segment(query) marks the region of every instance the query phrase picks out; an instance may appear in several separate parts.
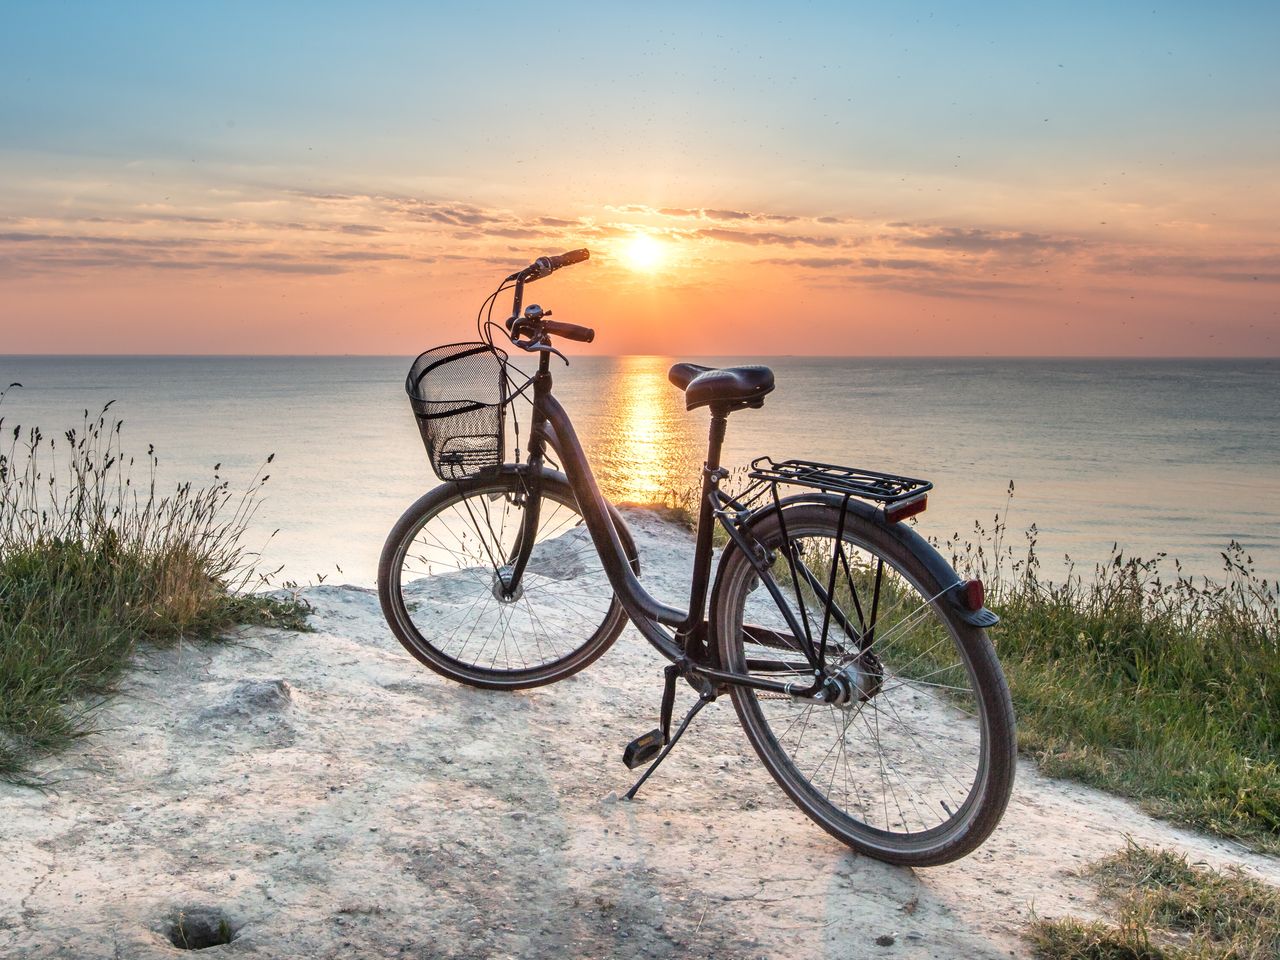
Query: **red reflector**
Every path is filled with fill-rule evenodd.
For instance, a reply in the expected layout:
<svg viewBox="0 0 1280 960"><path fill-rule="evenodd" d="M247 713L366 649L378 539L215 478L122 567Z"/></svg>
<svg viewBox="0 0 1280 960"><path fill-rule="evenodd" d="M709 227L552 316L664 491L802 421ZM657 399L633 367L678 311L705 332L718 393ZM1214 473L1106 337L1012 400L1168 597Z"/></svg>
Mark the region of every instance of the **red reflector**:
<svg viewBox="0 0 1280 960"><path fill-rule="evenodd" d="M974 612L981 610L985 604L985 590L983 582L978 578L964 582L963 587L962 597L965 608Z"/></svg>
<svg viewBox="0 0 1280 960"><path fill-rule="evenodd" d="M927 494L885 506L885 518L887 522L893 523L923 512L927 506Z"/></svg>

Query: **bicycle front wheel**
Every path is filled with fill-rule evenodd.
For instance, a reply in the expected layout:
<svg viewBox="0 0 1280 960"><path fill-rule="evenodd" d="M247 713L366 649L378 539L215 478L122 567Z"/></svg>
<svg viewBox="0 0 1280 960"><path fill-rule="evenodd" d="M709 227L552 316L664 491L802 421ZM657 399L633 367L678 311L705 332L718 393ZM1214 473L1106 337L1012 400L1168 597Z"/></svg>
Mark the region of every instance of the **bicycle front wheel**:
<svg viewBox="0 0 1280 960"><path fill-rule="evenodd" d="M380 602L388 623L403 646L421 662L446 677L481 688L518 689L556 682L586 667L606 650L625 624L625 615L614 594L571 490L561 479L543 475L537 533L523 576L515 591L505 590L530 495L525 478L513 472L448 483L424 495L407 510L390 533L382 554L378 580Z"/></svg>
<svg viewBox="0 0 1280 960"><path fill-rule="evenodd" d="M841 525L839 507L807 502L764 515L750 531L773 559L768 572L792 612L791 622L807 632L815 650L825 646L820 670L838 681L846 695L836 704L732 684L731 695L745 732L775 780L810 818L853 849L891 863L924 866L949 862L974 851L996 827L1011 793L1016 759L1015 727L1008 689L986 632L965 622L941 595L943 589L916 555L887 529L851 514ZM807 690L815 672L782 609L740 550L730 548L723 557L713 604L714 628L722 664L729 671L792 684L795 692Z"/></svg>

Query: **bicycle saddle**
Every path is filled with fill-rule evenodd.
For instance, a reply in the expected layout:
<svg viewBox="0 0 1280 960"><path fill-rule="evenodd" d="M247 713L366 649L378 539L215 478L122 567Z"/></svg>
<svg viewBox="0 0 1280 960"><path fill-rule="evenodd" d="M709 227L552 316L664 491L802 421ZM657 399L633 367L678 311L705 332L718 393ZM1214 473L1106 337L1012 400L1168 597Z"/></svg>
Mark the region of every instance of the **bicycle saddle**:
<svg viewBox="0 0 1280 960"><path fill-rule="evenodd" d="M745 406L760 407L763 403L763 397L775 388L774 373L766 366L753 365L723 368L713 368L691 363L677 363L669 369L669 380L686 393L686 409L691 410L705 405L722 404L734 408Z"/></svg>

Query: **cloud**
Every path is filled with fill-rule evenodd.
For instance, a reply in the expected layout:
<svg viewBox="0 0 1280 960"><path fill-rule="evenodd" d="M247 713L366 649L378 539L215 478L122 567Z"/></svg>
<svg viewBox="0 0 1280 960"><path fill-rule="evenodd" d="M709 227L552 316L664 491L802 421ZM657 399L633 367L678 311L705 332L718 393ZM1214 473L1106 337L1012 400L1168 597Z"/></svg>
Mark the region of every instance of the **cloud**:
<svg viewBox="0 0 1280 960"><path fill-rule="evenodd" d="M508 215L493 211L488 211L474 205L426 200L409 197L397 197L377 196L369 198L376 207L386 211L398 213L412 220L435 222L451 226L477 226L507 222L511 219Z"/></svg>
<svg viewBox="0 0 1280 960"><path fill-rule="evenodd" d="M840 257L801 257L797 258L773 258L757 261L756 263L783 266L792 266L815 270L834 269L853 266L864 262L856 258Z"/></svg>
<svg viewBox="0 0 1280 960"><path fill-rule="evenodd" d="M1139 276L1182 277L1213 280L1228 283L1250 283L1271 284L1280 283L1280 252L1257 255L1207 256L1180 254L1165 254L1109 255L1095 259L1095 268L1101 272Z"/></svg>
<svg viewBox="0 0 1280 960"><path fill-rule="evenodd" d="M486 214L458 209L442 208L428 208L415 212L419 218L454 226L473 226L493 223L502 221Z"/></svg>
<svg viewBox="0 0 1280 960"><path fill-rule="evenodd" d="M641 208L612 208L622 211L640 212L678 219L698 219L725 222L792 223L807 219L801 216L789 214L761 213L730 209L713 208L665 207L655 209L645 207ZM821 220L817 222L829 222Z"/></svg>
<svg viewBox="0 0 1280 960"><path fill-rule="evenodd" d="M410 259L406 254L374 251L344 251L344 252L329 254L328 258L333 260L352 261L371 261L404 260Z"/></svg>
<svg viewBox="0 0 1280 960"><path fill-rule="evenodd" d="M841 245L841 239L832 237L821 237L741 230L728 228L704 228L692 232L698 238L719 240L725 242L753 245L778 245L783 246L810 245L824 247L832 247Z"/></svg>
<svg viewBox="0 0 1280 960"><path fill-rule="evenodd" d="M970 276L945 263L916 258L870 257L785 257L764 259L757 263L805 269L830 275L815 282L822 286L849 283L921 296L963 299L987 299L1019 297L1043 285L1038 283Z"/></svg>
<svg viewBox="0 0 1280 960"><path fill-rule="evenodd" d="M226 269L291 274L329 275L347 272L349 268L335 264L300 262L295 263L265 262L249 260L223 262L219 264L219 268Z"/></svg>
<svg viewBox="0 0 1280 960"><path fill-rule="evenodd" d="M976 278L970 279L956 276L916 275L909 273L870 273L854 275L851 279L854 283L916 295L952 299L1026 299L1026 295L1041 288L1041 284Z"/></svg>
<svg viewBox="0 0 1280 960"><path fill-rule="evenodd" d="M20 232L2 232L0 236L0 243L40 243L64 246L132 247L155 250L226 244L246 246L260 244L261 240L241 238L220 239L196 237L138 237Z"/></svg>
<svg viewBox="0 0 1280 960"><path fill-rule="evenodd" d="M784 266L796 266L811 269L829 269L859 266L874 270L917 271L932 273L949 272L948 268L938 263L916 259L880 258L864 257L860 258L842 257L798 257L794 258L774 258L758 261L758 263Z"/></svg>
<svg viewBox="0 0 1280 960"><path fill-rule="evenodd" d="M349 267L331 261L399 258L396 254L363 254L358 251L342 251L311 256L261 249L263 241L235 239L225 241L196 237L167 237L82 236L60 233L0 232L0 250L7 246L11 252L3 258L7 274L52 273L69 270L118 269L154 269L164 271L191 271L212 270L324 275L345 272Z"/></svg>
<svg viewBox="0 0 1280 960"><path fill-rule="evenodd" d="M492 235L515 239L528 239L549 236L548 231L521 227L492 227L485 231L485 235Z"/></svg>
<svg viewBox="0 0 1280 960"><path fill-rule="evenodd" d="M869 268L877 269L906 270L917 270L927 272L943 272L947 269L937 262L913 259L890 258L886 259L872 258L862 258L861 264Z"/></svg>
<svg viewBox="0 0 1280 960"><path fill-rule="evenodd" d="M925 249L956 250L977 253L1014 251L1025 251L1072 250L1081 245L1079 240L1052 238L1038 233L1010 231L995 231L979 228L944 227L940 228L926 228L926 232L893 238L898 245Z"/></svg>

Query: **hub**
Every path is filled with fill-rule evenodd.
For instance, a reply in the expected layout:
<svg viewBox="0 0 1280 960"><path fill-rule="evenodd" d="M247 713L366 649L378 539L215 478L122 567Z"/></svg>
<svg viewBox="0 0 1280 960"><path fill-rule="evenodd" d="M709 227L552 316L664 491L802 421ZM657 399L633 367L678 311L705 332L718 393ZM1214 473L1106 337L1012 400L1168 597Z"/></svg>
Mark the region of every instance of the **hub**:
<svg viewBox="0 0 1280 960"><path fill-rule="evenodd" d="M501 603L514 603L523 597L523 583L517 584L513 592L510 588L511 579L513 571L511 565L505 565L497 570L493 578L492 591L493 596Z"/></svg>
<svg viewBox="0 0 1280 960"><path fill-rule="evenodd" d="M847 710L858 704L867 702L879 693L882 687L884 676L883 666L876 655L868 650L860 654L839 670L827 683L837 688L827 701Z"/></svg>

